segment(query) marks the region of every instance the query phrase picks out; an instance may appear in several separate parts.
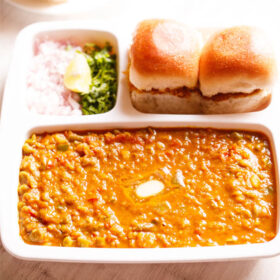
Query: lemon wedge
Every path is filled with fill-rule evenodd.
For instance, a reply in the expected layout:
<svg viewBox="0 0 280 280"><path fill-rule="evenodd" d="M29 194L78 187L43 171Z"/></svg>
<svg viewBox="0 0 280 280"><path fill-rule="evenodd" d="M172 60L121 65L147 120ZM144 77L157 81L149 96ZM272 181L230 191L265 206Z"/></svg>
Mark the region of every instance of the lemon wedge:
<svg viewBox="0 0 280 280"><path fill-rule="evenodd" d="M89 92L89 90L91 82L91 71L86 59L85 56L79 53L76 53L74 57L70 62L67 67L64 76L64 84L66 88L72 91L77 92Z"/></svg>

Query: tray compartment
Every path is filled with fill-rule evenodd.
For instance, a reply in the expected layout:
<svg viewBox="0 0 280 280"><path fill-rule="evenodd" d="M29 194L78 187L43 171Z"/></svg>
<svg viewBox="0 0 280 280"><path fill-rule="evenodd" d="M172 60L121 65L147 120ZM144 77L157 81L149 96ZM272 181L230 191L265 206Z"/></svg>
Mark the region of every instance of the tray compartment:
<svg viewBox="0 0 280 280"><path fill-rule="evenodd" d="M182 261L180 262L232 259L239 259L273 255L280 250L276 249L280 241L279 228L279 192L278 151L275 144L278 139L275 139L273 130L267 126L255 123L230 123L221 121L213 123L209 122L194 121L190 122L180 121L174 121L164 122L158 121L136 122L128 119L125 121L119 121L114 123L108 122L67 124L53 125L39 125L31 126L22 130L21 135L18 137L16 146L12 154L14 159L13 163L7 163L6 167L8 171L6 175L10 178L9 183L6 187L10 189L8 196L4 204L10 209L9 217L4 218L6 227L2 232L2 238L4 246L14 255L21 258L29 259L64 260L81 262L149 262ZM277 233L274 239L266 243L207 247L196 247L160 249L113 249L91 248L72 248L39 246L29 245L24 243L19 234L17 202L18 198L17 190L19 169L21 158L21 149L22 145L27 138L34 133L52 132L66 130L73 130L75 131L90 130L143 128L148 126L155 127L177 128L180 127L224 129L232 130L240 130L260 132L266 135L270 142L274 162L277 193Z"/></svg>
<svg viewBox="0 0 280 280"><path fill-rule="evenodd" d="M35 45L44 40L56 41L76 45L81 47L86 43L94 43L102 47L108 41L113 48L113 52L116 54L117 60L117 79L118 85L114 107L110 110L102 114L108 113L114 109L116 105L119 93L120 75L120 66L119 59L120 55L119 50L119 41L116 35L113 31L100 29L92 27L80 26L70 26L66 24L56 29L52 23L48 23L42 27L44 27L37 30L35 25L28 27L22 31L18 38L17 46L24 50L25 55L17 58L19 67L17 69L17 77L20 79L16 89L20 94L20 100L25 114L38 115L40 117L51 116L47 114L40 114L32 112L27 108L27 102L26 98L27 90L27 75L29 74L33 57L35 53ZM53 115L56 117L63 117L59 115ZM19 51L15 51L17 56Z"/></svg>

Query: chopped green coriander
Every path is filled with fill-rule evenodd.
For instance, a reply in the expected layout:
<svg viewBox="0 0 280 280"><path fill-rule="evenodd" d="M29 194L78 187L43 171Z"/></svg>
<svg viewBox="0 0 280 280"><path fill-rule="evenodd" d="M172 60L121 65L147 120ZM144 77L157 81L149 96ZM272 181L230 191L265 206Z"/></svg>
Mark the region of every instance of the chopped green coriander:
<svg viewBox="0 0 280 280"><path fill-rule="evenodd" d="M83 49L84 53L86 57L91 70L92 80L89 92L84 92L80 93L80 102L82 109L82 113L85 115L102 113L106 112L110 110L114 107L116 99L117 85L116 55L112 53L112 46L108 43L102 48L96 45L91 43L86 43Z"/></svg>

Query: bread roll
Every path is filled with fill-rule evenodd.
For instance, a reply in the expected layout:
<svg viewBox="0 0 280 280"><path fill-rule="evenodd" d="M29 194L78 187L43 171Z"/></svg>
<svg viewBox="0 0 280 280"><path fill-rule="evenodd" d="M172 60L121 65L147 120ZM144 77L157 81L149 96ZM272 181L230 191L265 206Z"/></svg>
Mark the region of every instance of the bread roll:
<svg viewBox="0 0 280 280"><path fill-rule="evenodd" d="M164 90L182 87L194 88L197 84L198 80L198 73L201 44L201 39L200 35L197 31L177 22L170 20L163 20L155 19L153 20L146 20L140 23L137 28L130 51L130 57L131 63L129 73L130 82L138 89L148 91L152 89Z"/></svg>
<svg viewBox="0 0 280 280"><path fill-rule="evenodd" d="M243 26L230 28L216 33L208 39L201 53L200 46L201 39L199 33L177 22L166 20L148 20L139 24L134 37L130 52L130 59L131 63L129 73L131 99L135 108L142 112L149 113L194 114L212 114L241 113L262 110L270 104L272 87L276 74L276 64L271 47L263 33L256 28ZM197 81L199 71L199 85Z"/></svg>
<svg viewBox="0 0 280 280"><path fill-rule="evenodd" d="M245 26L239 26L226 29L215 34L210 38L204 47L201 54L199 75L200 89L203 96L210 97L218 94L239 93L250 94L256 90L260 89L270 92L275 78L276 64L271 46L264 33L257 28Z"/></svg>

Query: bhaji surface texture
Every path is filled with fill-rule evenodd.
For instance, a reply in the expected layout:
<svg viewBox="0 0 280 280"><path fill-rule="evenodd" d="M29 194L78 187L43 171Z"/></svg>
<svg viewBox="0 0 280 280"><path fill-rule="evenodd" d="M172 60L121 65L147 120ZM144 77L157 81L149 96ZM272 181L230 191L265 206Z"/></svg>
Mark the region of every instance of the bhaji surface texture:
<svg viewBox="0 0 280 280"><path fill-rule="evenodd" d="M32 135L23 145L23 156L20 168L18 192L19 198L18 206L20 234L26 243L42 245L79 247L160 247L209 246L231 244L262 243L273 239L276 233L276 190L272 157L268 139L260 133L252 132L189 128L167 129L145 128L147 129L75 132L69 131ZM138 196L136 191L140 184L157 181L159 192L147 197ZM144 184L145 192L148 185Z"/></svg>

